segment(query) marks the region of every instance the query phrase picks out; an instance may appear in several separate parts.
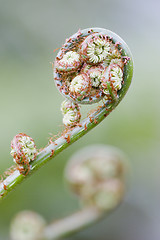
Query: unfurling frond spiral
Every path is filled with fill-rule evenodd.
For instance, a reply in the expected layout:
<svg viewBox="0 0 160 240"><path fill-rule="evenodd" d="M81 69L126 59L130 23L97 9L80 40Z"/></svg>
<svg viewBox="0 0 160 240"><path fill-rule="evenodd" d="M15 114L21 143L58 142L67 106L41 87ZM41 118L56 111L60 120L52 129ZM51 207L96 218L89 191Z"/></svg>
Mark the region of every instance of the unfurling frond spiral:
<svg viewBox="0 0 160 240"><path fill-rule="evenodd" d="M120 37L111 31L99 28L89 28L78 32L70 37L61 48L55 60L54 67L54 79L59 91L68 99L79 104L90 104L101 101L103 98L109 102L114 101L118 102L121 93L128 80L130 81L132 77L132 61L130 52L127 46ZM73 116L73 113L68 113L63 120L64 124L67 126L74 126L77 121L77 117ZM69 117L73 121L75 120L75 124L70 124L68 121Z"/></svg>

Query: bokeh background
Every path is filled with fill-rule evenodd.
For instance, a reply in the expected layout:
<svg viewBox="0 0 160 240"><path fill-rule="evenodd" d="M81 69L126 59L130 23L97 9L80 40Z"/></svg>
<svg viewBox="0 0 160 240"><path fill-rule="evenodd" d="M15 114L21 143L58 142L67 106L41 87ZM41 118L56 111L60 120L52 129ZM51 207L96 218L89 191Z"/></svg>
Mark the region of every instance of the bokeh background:
<svg viewBox="0 0 160 240"><path fill-rule="evenodd" d="M84 146L99 143L113 145L121 149L128 155L130 168L129 176L127 181L128 189L123 204L107 218L93 226L68 239L109 240L156 240L160 239L160 190L159 186L160 178L160 120L159 99L160 79L159 75L160 53L160 13L160 0L154 0L107 0L83 0L79 1L73 0L13 0L0 0L0 137L0 174L13 163L10 154L10 142L17 133L24 132L34 138L39 149L48 143L49 133L56 134L61 130L62 118L59 108L63 99L54 85L51 63L57 54L52 51L61 46L65 39L80 29L91 27L100 27L109 29L120 35L128 43L134 58L134 76L132 84L125 98L114 112L97 127L42 168L21 185L0 204L0 239L4 240L9 239L9 224L14 215L21 210L30 209L42 214L48 221L65 216L75 211L78 207L77 199L69 192L64 182L63 176L64 166L72 154Z"/></svg>

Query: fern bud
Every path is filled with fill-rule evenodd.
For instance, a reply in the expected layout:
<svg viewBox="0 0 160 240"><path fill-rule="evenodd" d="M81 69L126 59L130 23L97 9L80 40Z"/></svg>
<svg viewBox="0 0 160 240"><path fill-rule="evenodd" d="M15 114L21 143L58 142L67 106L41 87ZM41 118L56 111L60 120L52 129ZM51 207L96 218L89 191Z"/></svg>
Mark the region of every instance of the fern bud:
<svg viewBox="0 0 160 240"><path fill-rule="evenodd" d="M91 84L90 80L86 74L81 74L77 76L71 81L71 83L69 89L71 93L75 96L77 100L80 100L86 97L89 93L91 88Z"/></svg>
<svg viewBox="0 0 160 240"><path fill-rule="evenodd" d="M72 101L68 100L64 100L61 105L61 110L62 114L66 114L67 112L71 110L76 111L80 111L80 108L78 104Z"/></svg>
<svg viewBox="0 0 160 240"><path fill-rule="evenodd" d="M80 122L80 118L81 118L80 112L76 111L73 111L72 110L68 111L65 115L64 113L63 120L63 124L66 126L70 127L74 126L78 123Z"/></svg>
<svg viewBox="0 0 160 240"><path fill-rule="evenodd" d="M107 66L103 72L102 77L102 81L101 79L102 84L101 85L104 91L102 92L109 94L111 90L116 92L122 88L123 75L123 71L122 70L118 64L111 64L108 68ZM111 88L108 87L110 86Z"/></svg>
<svg viewBox="0 0 160 240"><path fill-rule="evenodd" d="M73 102L69 100L66 100L62 102L61 107L61 111L63 115L63 122L65 126L70 127L75 126L78 122L79 124L79 122L81 118L80 109L77 103Z"/></svg>
<svg viewBox="0 0 160 240"><path fill-rule="evenodd" d="M42 233L44 228L46 224L44 219L38 214L32 211L22 211L16 215L11 224L10 232L11 240L40 240L45 239L42 237Z"/></svg>
<svg viewBox="0 0 160 240"><path fill-rule="evenodd" d="M71 159L66 169L66 178L69 183L71 188L73 192L77 194L85 205L92 205L103 211L107 211L112 209L116 207L122 200L124 193L124 166L123 162L125 158L124 154L120 151L115 148L111 147L107 147L102 145L97 145L93 146L87 147L83 150L78 151Z"/></svg>
<svg viewBox="0 0 160 240"><path fill-rule="evenodd" d="M33 139L27 135L23 133L20 133L16 135L11 142L11 151L10 153L13 158L13 161L19 165L19 169L21 173L25 174L28 173L30 167L29 163L33 161L36 158L37 154L37 150Z"/></svg>
<svg viewBox="0 0 160 240"><path fill-rule="evenodd" d="M102 68L100 67L91 67L87 72L87 73L89 76L91 80L91 83L92 87L98 88L100 84L102 75Z"/></svg>
<svg viewBox="0 0 160 240"><path fill-rule="evenodd" d="M65 43L61 48L55 60L54 67L54 79L57 87L62 94L67 98L81 104L91 104L99 101L104 98L110 100L114 101L118 99L121 94L122 88L125 87L127 80L130 83L132 76L132 69L133 65L130 51L124 41L117 35L109 30L98 28L88 28L78 32L67 39ZM107 85L105 82L106 79Z"/></svg>
<svg viewBox="0 0 160 240"><path fill-rule="evenodd" d="M56 62L56 67L58 71L67 72L65 71L69 72L77 70L80 66L81 64L80 55L77 53L73 51L68 51L68 52L64 54L62 59Z"/></svg>
<svg viewBox="0 0 160 240"><path fill-rule="evenodd" d="M92 33L85 39L81 46L81 54L82 56L88 63L95 64L99 63L106 59L106 58L109 53L110 47L110 43L107 38L104 38L99 35L101 34L96 33Z"/></svg>

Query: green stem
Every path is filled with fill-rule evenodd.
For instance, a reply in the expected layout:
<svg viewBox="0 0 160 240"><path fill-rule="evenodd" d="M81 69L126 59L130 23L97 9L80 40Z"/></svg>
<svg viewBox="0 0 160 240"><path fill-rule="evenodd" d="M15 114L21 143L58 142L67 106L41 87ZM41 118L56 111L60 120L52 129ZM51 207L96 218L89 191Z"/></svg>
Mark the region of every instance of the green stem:
<svg viewBox="0 0 160 240"><path fill-rule="evenodd" d="M105 117L109 115L109 114L120 102L125 95L130 85L132 79L133 71L133 64L132 60L129 60L127 65L125 66L124 73L124 84L121 90L119 91L117 99L112 101L108 101L101 107L88 117L82 121L81 126L77 126L66 133L64 134L52 143L46 147L40 152L38 154L35 160L33 161L29 174L25 175L25 176L21 174L18 170L11 171L8 177L4 177L3 181L0 182L0 199L2 199L13 189L20 183L30 175L32 174L39 169L39 168L65 149L71 144L87 133L93 128L99 124ZM130 56L129 53L128 56Z"/></svg>
<svg viewBox="0 0 160 240"><path fill-rule="evenodd" d="M115 109L115 104L111 103L107 105L107 109L105 105L100 108L101 109L92 114L84 120L81 124L81 126L77 126L66 133L60 137L52 143L46 147L39 153L34 161L33 160L29 174L24 176L17 170L13 171L8 177L4 178L2 182L0 184L0 194L1 198L0 199L4 198L6 195L20 183L30 175L32 174L47 162L65 149L71 144L87 133L87 132L93 128L99 123L111 112L114 107Z"/></svg>

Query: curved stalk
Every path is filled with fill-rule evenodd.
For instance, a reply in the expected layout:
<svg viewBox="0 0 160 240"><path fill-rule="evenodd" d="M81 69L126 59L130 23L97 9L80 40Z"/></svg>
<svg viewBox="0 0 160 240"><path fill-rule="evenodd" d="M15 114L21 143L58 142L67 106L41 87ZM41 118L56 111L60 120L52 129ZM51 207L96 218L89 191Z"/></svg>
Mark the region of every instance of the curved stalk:
<svg viewBox="0 0 160 240"><path fill-rule="evenodd" d="M0 199L4 198L6 195L20 183L30 175L32 174L51 159L55 157L58 153L62 152L65 149L71 144L87 133L87 132L93 128L99 123L116 107L117 103L117 102L112 103L112 101L109 105L107 102L107 108L105 104L99 110L92 114L84 120L81 124L81 126L77 126L74 128L70 130L65 134L63 135L43 149L37 156L35 160L33 161L29 174L25 175L25 176L21 174L18 170L14 170L8 177L4 178L2 182L0 184Z"/></svg>
<svg viewBox="0 0 160 240"><path fill-rule="evenodd" d="M81 124L81 126L77 126L66 133L50 144L41 151L33 162L31 166L31 168L29 174L24 176L17 170L13 171L8 177L4 178L2 182L0 184L0 199L4 198L6 195L20 183L30 175L32 174L51 159L61 152L74 142L84 135L97 125L118 105L119 101L118 102L116 101L117 102L112 102L104 104L100 109L96 111L84 120Z"/></svg>
<svg viewBox="0 0 160 240"><path fill-rule="evenodd" d="M84 208L80 211L75 213L70 216L54 222L45 227L43 234L44 239L51 240L58 239L69 236L75 233L80 231L80 230L84 229L93 224L102 218L105 214L96 208L92 206Z"/></svg>
<svg viewBox="0 0 160 240"><path fill-rule="evenodd" d="M123 40L119 37L111 32L110 33L111 37L115 38L115 41L120 41L123 50L122 53L123 58L127 58L127 63L124 67L124 83L122 88L118 92L117 97L111 100L107 100L106 103L93 113L89 115L86 119L84 119L80 125L73 128L69 130L56 140L43 149L41 152L39 152L35 160L31 163L30 170L29 174L23 176L14 166L0 182L0 199L1 199L8 195L9 192L30 175L39 169L39 168L65 149L71 144L87 133L89 131L100 123L120 102L125 95L130 85L132 79L133 71L133 66L132 57L130 52L127 46Z"/></svg>

